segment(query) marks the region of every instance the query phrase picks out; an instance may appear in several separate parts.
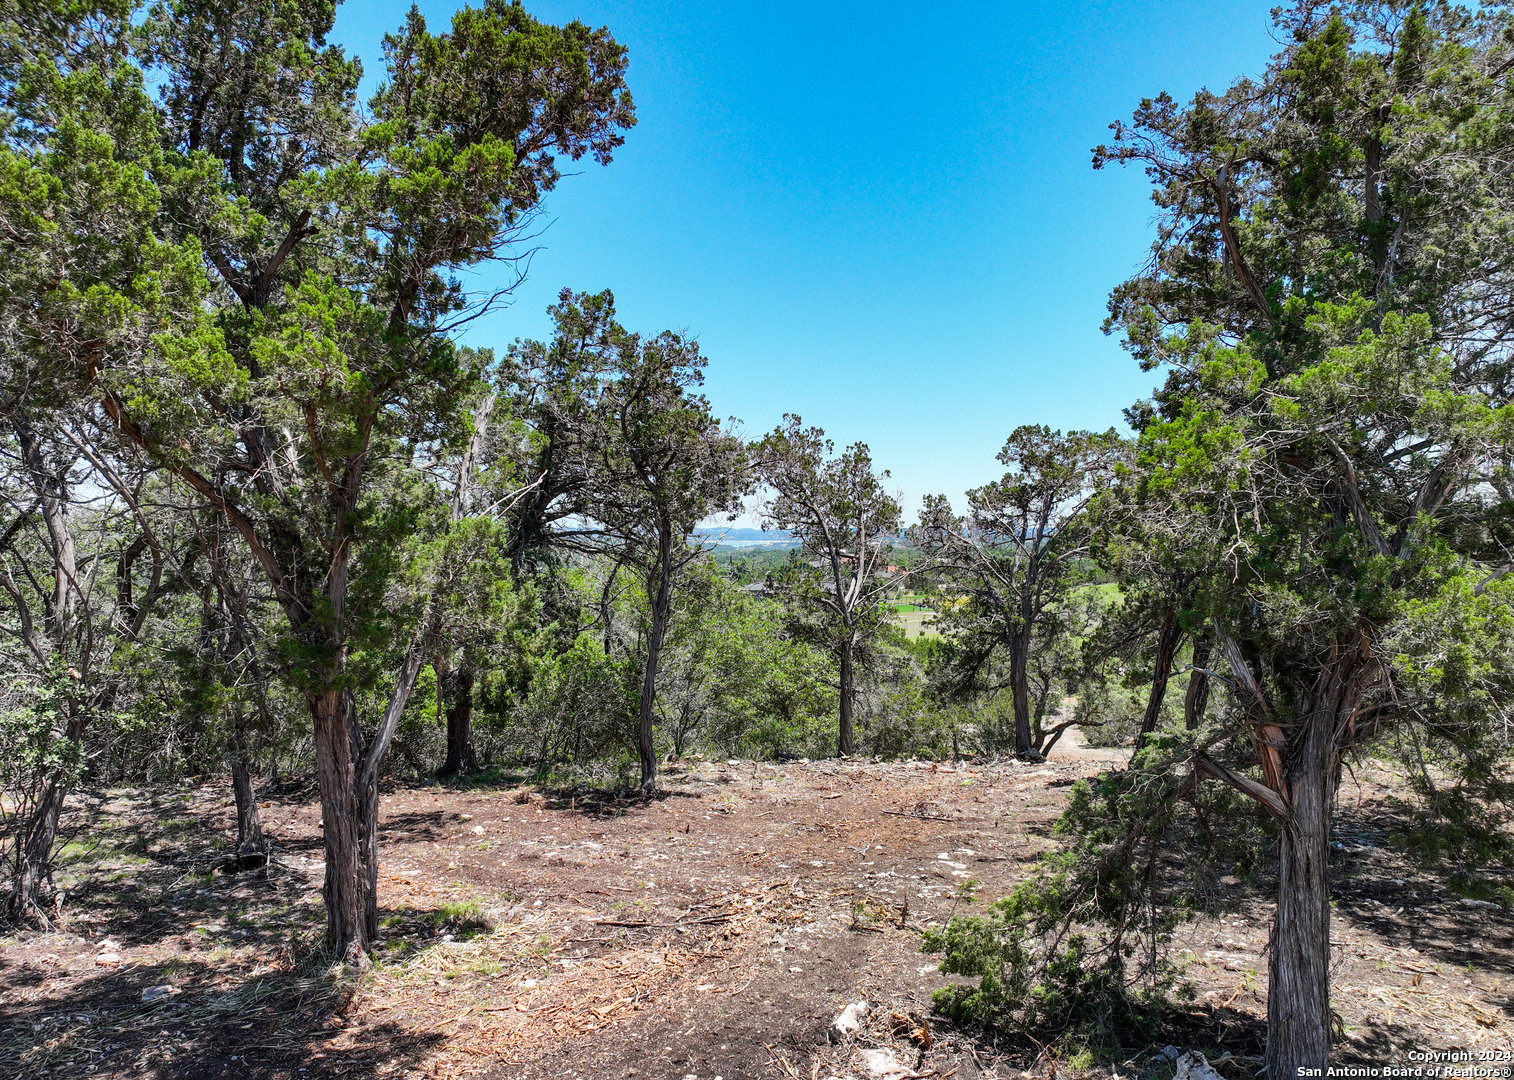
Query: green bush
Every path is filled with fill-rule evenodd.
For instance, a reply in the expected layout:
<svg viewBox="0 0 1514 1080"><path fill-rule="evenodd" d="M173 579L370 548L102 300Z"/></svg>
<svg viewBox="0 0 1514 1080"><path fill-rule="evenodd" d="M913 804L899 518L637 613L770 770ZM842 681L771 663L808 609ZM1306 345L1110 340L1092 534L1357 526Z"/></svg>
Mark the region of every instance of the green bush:
<svg viewBox="0 0 1514 1080"><path fill-rule="evenodd" d="M1087 935L1065 930L1062 884L1054 874L1020 884L1013 893L995 903L986 917L954 917L945 928L926 930L921 951L942 956L941 972L978 979L975 986L954 985L935 991L932 1005L941 1014L959 1022L1018 1031L1080 1049L1102 1049L1150 1039L1156 1031L1164 1005L1163 986L1134 989L1127 983L1122 943L1105 938L1092 943Z"/></svg>

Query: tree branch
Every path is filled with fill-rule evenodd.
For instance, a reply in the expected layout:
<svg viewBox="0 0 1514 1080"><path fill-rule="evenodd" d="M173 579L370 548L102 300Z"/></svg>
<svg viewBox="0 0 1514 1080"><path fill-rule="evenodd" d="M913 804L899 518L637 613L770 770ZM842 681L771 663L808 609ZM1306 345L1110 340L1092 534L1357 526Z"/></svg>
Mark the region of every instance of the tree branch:
<svg viewBox="0 0 1514 1080"><path fill-rule="evenodd" d="M1205 755L1199 754L1194 757L1194 773L1200 777L1218 780L1253 799L1269 811L1284 825L1291 821L1291 811L1287 803L1278 792L1263 784L1234 772Z"/></svg>

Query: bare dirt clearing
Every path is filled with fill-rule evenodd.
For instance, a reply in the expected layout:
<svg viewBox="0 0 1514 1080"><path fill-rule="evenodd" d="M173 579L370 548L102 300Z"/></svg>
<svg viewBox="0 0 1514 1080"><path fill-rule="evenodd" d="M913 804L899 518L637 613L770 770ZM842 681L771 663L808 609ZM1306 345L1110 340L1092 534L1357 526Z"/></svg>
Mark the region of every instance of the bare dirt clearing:
<svg viewBox="0 0 1514 1080"><path fill-rule="evenodd" d="M0 1077L697 1077L1015 1077L1048 1069L1034 1044L1000 1043L930 1017L930 993L945 981L919 949L919 930L1007 892L1056 841L1049 833L1072 781L1118 764L1126 754L1072 744L1041 765L824 762L783 764L694 762L669 768L656 799L505 789L398 788L384 796L380 896L386 936L374 971L357 983L328 981L307 954L321 922L319 807L309 790L267 796L265 823L282 850L267 874L209 874L233 823L225 787L97 793L76 809L60 932L6 938L0 951ZM1335 1004L1349 1035L1336 1049L1340 1062L1399 1063L1408 1049L1509 1047L1514 1021L1514 922L1503 908L1467 903L1383 845L1393 826L1379 783L1345 791L1346 825L1338 835ZM1204 1050L1232 1080L1255 1072L1265 1010L1267 898L1237 883L1222 913L1184 926L1178 941L1200 999L1175 1020L1168 1039ZM833 1046L825 1029L849 1001L875 1005L857 1037ZM1148 1047L1096 1072L1171 1076ZM978 904L957 895L964 881L977 881Z"/></svg>

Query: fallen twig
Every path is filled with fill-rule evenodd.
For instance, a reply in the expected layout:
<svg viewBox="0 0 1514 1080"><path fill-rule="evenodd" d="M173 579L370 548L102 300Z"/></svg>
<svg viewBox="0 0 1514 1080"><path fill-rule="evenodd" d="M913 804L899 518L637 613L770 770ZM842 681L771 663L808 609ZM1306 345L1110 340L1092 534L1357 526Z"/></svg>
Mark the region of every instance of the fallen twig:
<svg viewBox="0 0 1514 1080"><path fill-rule="evenodd" d="M657 923L638 921L604 920L596 920L594 925L639 928L668 928L725 922L729 922L732 916L725 914L675 922Z"/></svg>
<svg viewBox="0 0 1514 1080"><path fill-rule="evenodd" d="M883 814L904 817L920 820L942 821L953 822L966 822L968 819L936 815L930 815L901 811L884 810Z"/></svg>

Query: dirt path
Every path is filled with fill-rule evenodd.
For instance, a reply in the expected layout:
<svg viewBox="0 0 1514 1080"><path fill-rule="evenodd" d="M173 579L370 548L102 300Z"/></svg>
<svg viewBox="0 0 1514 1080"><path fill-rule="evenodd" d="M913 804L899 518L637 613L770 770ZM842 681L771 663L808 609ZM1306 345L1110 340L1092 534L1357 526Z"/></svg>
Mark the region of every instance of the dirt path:
<svg viewBox="0 0 1514 1080"><path fill-rule="evenodd" d="M356 989L330 983L300 950L320 921L319 807L306 791L270 801L264 815L283 850L269 875L204 876L202 854L223 846L231 812L220 786L169 793L101 793L81 817L96 848L74 860L78 884L63 932L6 940L0 953L0 997L12 1033L0 1039L0 1077L437 1077L840 1078L897 1075L1017 1078L1036 1066L1034 1046L997 1045L932 1020L929 994L945 981L918 949L920 928L984 906L962 895L1002 896L1054 842L1049 832L1071 784L1128 756L1067 739L1045 764L694 762L667 770L664 793L649 802L507 790L400 789L384 796L380 893L386 933L378 964ZM1413 1045L1508 1045L1511 923L1502 908L1469 907L1383 847L1367 812L1341 844L1337 1004L1354 1038L1342 1052L1370 1059ZM1237 885L1216 916L1183 926L1180 941L1201 999L1185 1043L1231 1054L1232 1080L1250 1075L1265 1006L1266 900ZM861 1036L836 1047L825 1040L826 1027L849 1001L876 1005ZM1142 1055L1115 1071L1164 1075ZM171 988L145 1004L144 989Z"/></svg>

